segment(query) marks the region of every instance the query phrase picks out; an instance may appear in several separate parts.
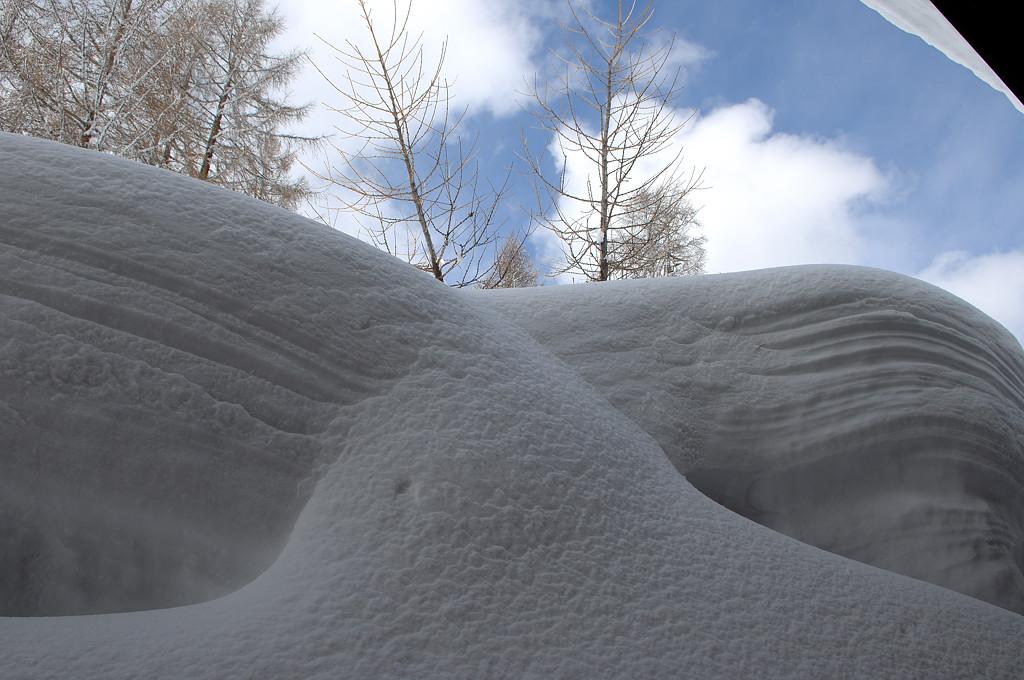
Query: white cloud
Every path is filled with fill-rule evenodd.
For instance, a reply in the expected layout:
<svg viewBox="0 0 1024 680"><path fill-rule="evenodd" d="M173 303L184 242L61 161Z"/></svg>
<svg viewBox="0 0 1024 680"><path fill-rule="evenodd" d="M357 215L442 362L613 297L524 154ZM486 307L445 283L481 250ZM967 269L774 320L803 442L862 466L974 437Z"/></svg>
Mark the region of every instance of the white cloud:
<svg viewBox="0 0 1024 680"><path fill-rule="evenodd" d="M448 40L443 77L452 83L452 112L459 113L468 106L470 114L488 113L506 117L518 110L517 91L523 89L524 78L537 70L532 58L541 50L544 35L535 27L552 23L539 21L551 17L556 7L550 0L510 3L492 3L485 0L432 0L413 3L408 29L411 40L421 36L428 66L439 58L442 44ZM354 153L364 141L352 132L349 120L329 107L344 107L347 99L327 82L317 67L338 86L344 86L346 69L337 51L325 43L344 49L347 41L372 49L359 7L355 0L336 3L320 3L313 0L290 0L278 6L288 32L277 41L276 52L305 47L314 66L309 65L292 84L290 101L314 103L313 112L297 131L304 135L333 135L330 141L334 146ZM389 39L393 14L392 0L367 0L375 23L383 39ZM303 162L320 173L325 172L326 158L336 163L339 155L329 148L325 154L311 151L303 154ZM362 232L350 215L332 214L329 219L341 230L355 234ZM402 0L397 10L402 17L409 0ZM322 186L325 182L311 178L313 185Z"/></svg>
<svg viewBox="0 0 1024 680"><path fill-rule="evenodd" d="M413 3L408 33L413 39L422 33L422 40L429 62L438 58L441 45L447 40L447 53L443 75L453 84L454 106L459 110L468 106L472 112L489 111L497 115L508 115L516 111L516 91L522 89L523 78L537 70L532 57L540 48L543 37L532 22L535 15L544 11L543 3L494 3L483 0L433 0ZM287 22L289 45L299 42L311 48L311 59L335 82L344 81L344 66L336 60L337 54L316 37L342 48L348 39L359 45L367 45L367 31L355 0L338 3L321 3L314 0L290 0L279 7ZM297 97L341 106L341 99L313 68L304 73L296 87ZM391 30L392 0L368 0L376 26L386 40ZM332 114L321 110L317 115L330 127ZM403 15L408 2L399 2L398 12Z"/></svg>
<svg viewBox="0 0 1024 680"><path fill-rule="evenodd" d="M975 256L965 251L952 251L944 253L935 258L930 266L918 274L919 278L944 288L974 305L1001 323L1020 339L1024 339L1024 251L1014 250L1007 252Z"/></svg>
<svg viewBox="0 0 1024 680"><path fill-rule="evenodd" d="M753 98L744 103L720 107L705 116L694 116L680 135L686 164L705 169L704 185L708 188L695 195L694 205L703 206L699 215L708 237L708 272L734 271L803 263L860 263L863 257L864 244L857 225L858 212L871 202L885 196L888 181L871 160L844 149L835 141L806 136L772 133L773 113L765 104Z"/></svg>
<svg viewBox="0 0 1024 680"><path fill-rule="evenodd" d="M422 26L426 36L435 41L448 36L447 69L452 75L459 106L468 106L471 111L488 110L498 115L509 115L518 110L517 93L524 88L524 79L538 70L532 56L540 50L542 34L537 30L518 3L485 2L481 0L447 0L443 2L419 3L416 8L421 14L414 18L417 26Z"/></svg>
<svg viewBox="0 0 1024 680"><path fill-rule="evenodd" d="M691 72L703 63L714 56L713 52L701 44L689 41L677 35L667 32L661 32L654 35L649 46L651 53L658 53L670 39L672 43L671 48L664 65L664 74L672 73L678 70L679 78L677 85L682 86Z"/></svg>

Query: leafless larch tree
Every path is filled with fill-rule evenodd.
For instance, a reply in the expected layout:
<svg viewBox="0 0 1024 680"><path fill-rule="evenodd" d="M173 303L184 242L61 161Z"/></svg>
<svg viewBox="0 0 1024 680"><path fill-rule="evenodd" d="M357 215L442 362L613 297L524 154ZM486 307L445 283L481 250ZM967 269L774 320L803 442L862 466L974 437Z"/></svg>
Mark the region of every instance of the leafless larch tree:
<svg viewBox="0 0 1024 680"><path fill-rule="evenodd" d="M0 0L0 128L119 155L216 183L286 207L294 207L309 191L305 182L288 176L298 148L308 141L282 131L307 113L306 106L293 106L275 95L296 75L304 57L300 51L277 55L268 52L270 42L283 31L283 22L275 12L266 10L262 0Z"/></svg>
<svg viewBox="0 0 1024 680"><path fill-rule="evenodd" d="M537 286L541 275L540 270L526 248L525 239L515 235L511 235L504 240L495 259L494 265L489 274L479 285L483 288L523 288Z"/></svg>
<svg viewBox="0 0 1024 680"><path fill-rule="evenodd" d="M641 8L634 2L619 2L615 20L603 20L578 0L567 0L573 21L562 26L566 49L555 53L557 77L546 86L536 79L529 87L533 113L541 129L554 138L560 157L531 152L524 139L524 157L530 167L538 197L540 220L560 237L565 261L563 271L580 273L591 281L701 272L703 267L703 238L690 236L690 228L698 225L689 197L702 183L698 172L683 173L681 150L673 151L675 137L685 124L671 106L680 96L679 69L670 65L674 38L656 45L652 29L653 1ZM585 180L573 182L572 172L585 173Z"/></svg>
<svg viewBox="0 0 1024 680"><path fill-rule="evenodd" d="M380 23L364 0L358 2L368 41L362 46L348 40L344 46L331 45L346 68L344 78L336 82L321 68L321 73L343 98L343 105L332 108L342 115L340 142L333 145L340 162L329 163L321 177L338 190L334 198L360 218L361 225L378 247L407 260L445 283L458 287L476 285L487 279L493 267L499 231L498 208L508 182L496 188L480 176L475 159L475 143L464 143L458 133L463 114L453 113L450 83L442 77L445 45L435 63L426 58L421 37L409 36L409 10L400 13L395 3L392 14Z"/></svg>

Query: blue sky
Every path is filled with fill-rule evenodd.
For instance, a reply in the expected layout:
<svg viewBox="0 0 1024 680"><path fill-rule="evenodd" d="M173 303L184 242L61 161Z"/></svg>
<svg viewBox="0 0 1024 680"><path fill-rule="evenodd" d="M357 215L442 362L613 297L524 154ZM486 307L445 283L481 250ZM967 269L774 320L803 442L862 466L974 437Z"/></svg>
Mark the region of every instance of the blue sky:
<svg viewBox="0 0 1024 680"><path fill-rule="evenodd" d="M695 114L679 138L688 164L704 169L707 188L695 198L708 242L710 272L821 262L853 263L890 269L937 283L979 306L1024 338L1024 117L1004 96L916 36L904 32L858 0L720 0L697 2L666 0L656 4L655 22L677 36L676 53L686 81L678 115ZM448 38L447 76L455 79L456 106L469 107L465 134L481 133L480 159L493 177L514 161L519 142L513 115L526 122L518 103L524 77L548 75L548 47L558 42L557 20L564 15L564 2L546 0L495 3L490 0L417 0L412 21L430 47ZM346 0L327 10L312 0L292 0L279 5L290 26L282 44L312 47L312 58L327 72L343 72L313 32L334 43L360 37L356 3ZM312 68L294 88L296 99L341 104ZM338 116L321 106L305 125L308 133L327 132ZM556 243L540 232L530 242L540 256L555 256ZM596 12L610 17L614 3L594 0ZM390 11L390 3L376 1L378 13Z"/></svg>
<svg viewBox="0 0 1024 680"><path fill-rule="evenodd" d="M673 3L663 14L677 13L690 23L677 29L680 34L707 47L715 53L691 75L687 94L704 110L756 96L775 111L773 132L833 139L847 149L870 159L886 175L891 194L883 203L871 207L864 223L873 246L864 256L864 263L916 272L930 265L938 251L965 250L979 254L1024 247L1024 118L1004 97L921 40L898 29L859 2L791 0L771 4L750 0L727 0L723 2L693 3L686 9Z"/></svg>

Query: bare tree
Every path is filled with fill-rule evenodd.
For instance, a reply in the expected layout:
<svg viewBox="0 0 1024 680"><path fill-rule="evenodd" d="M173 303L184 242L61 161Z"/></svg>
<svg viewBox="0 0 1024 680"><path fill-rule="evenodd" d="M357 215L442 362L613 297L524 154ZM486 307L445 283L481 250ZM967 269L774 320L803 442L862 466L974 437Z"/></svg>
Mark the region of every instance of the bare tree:
<svg viewBox="0 0 1024 680"><path fill-rule="evenodd" d="M192 76L191 98L198 124L190 128L191 138L182 148L181 160L190 164L187 172L200 179L214 182L270 202L293 208L310 193L305 180L293 180L288 173L295 161L297 148L313 140L281 133L281 129L306 117L310 105L295 106L273 96L296 76L306 55L300 50L278 55L268 53L270 43L284 31L284 22L275 10L267 12L263 0L206 0L201 4L204 20L200 22L202 55Z"/></svg>
<svg viewBox="0 0 1024 680"><path fill-rule="evenodd" d="M649 278L663 276L694 275L703 273L706 257L704 246L705 237L693 235L690 228L700 225L696 219L696 211L687 197L685 187L663 185L636 195L636 203L619 216L617 224L610 234L608 248L609 278Z"/></svg>
<svg viewBox="0 0 1024 680"><path fill-rule="evenodd" d="M560 65L554 84L542 87L536 80L529 89L539 127L554 137L562 158L554 159L560 170L551 178L544 153L531 153L524 139L525 158L531 167L543 222L561 238L566 271L579 272L594 282L667 270L658 266L658 258L647 260L650 251L666 252L667 246L641 245L642 238L672 240L676 236L666 237L662 227L672 225L684 231L693 222L694 212L679 209L688 204L687 196L700 186L700 177L692 173L687 177L680 172L681 151L671 152L673 138L687 122L678 118L670 105L680 96L679 69L669 66L674 37L655 47L649 27L653 14L653 0L640 9L635 2L618 1L618 15L612 22L599 18L579 0L568 0L573 23L561 27L568 51L556 55ZM570 184L571 162L580 161L587 171L582 187ZM658 216L673 215L667 221Z"/></svg>
<svg viewBox="0 0 1024 680"><path fill-rule="evenodd" d="M180 0L9 0L2 6L4 33L2 57L4 77L0 81L3 99L15 105L3 111L3 128L81 146L129 156L142 120L142 103L149 78L160 58L146 43L181 8Z"/></svg>
<svg viewBox="0 0 1024 680"><path fill-rule="evenodd" d="M376 245L455 286L474 285L486 279L493 265L493 248L498 236L497 207L507 188L507 180L499 189L481 179L475 159L475 144L464 145L457 131L464 115L452 115L450 84L442 78L445 44L436 63L427 61L421 39L409 37L410 6L402 15L394 2L391 19L382 29L364 0L358 2L369 40L366 49L348 40L343 48L332 45L346 69L344 86L337 85L323 72L325 79L345 98L346 105L333 109L345 117L347 125L339 128L347 140L360 139L362 146L352 151L335 146L341 160L337 167L329 164L321 177L342 191L336 198L361 218L361 224Z"/></svg>
<svg viewBox="0 0 1024 680"><path fill-rule="evenodd" d="M279 15L265 10L263 0L0 0L0 125L3 129L109 152L207 180L286 207L294 207L309 191L305 182L288 177L298 146L307 140L282 133L283 128L304 116L309 107L293 106L273 96L295 76L305 55L299 51L277 56L268 52L269 43L284 30Z"/></svg>
<svg viewBox="0 0 1024 680"><path fill-rule="evenodd" d="M525 248L525 239L512 234L505 239L495 259L495 263L488 276L480 283L480 287L487 289L500 288L521 288L537 286L540 275L540 271Z"/></svg>

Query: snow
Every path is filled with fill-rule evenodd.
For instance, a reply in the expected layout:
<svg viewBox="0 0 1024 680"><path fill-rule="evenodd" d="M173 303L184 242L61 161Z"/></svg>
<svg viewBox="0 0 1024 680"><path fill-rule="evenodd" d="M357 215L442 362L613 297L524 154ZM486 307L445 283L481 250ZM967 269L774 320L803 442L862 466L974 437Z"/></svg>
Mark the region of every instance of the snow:
<svg viewBox="0 0 1024 680"><path fill-rule="evenodd" d="M742 515L801 540L854 559L945 586L1023 613L1021 479L1024 362L1015 338L989 318L937 287L889 272L846 266L805 266L696 278L685 278L600 287L488 292L480 301L503 311L596 387L622 412L655 438L678 471L701 490ZM606 333L610 310L614 315L615 336Z"/></svg>
<svg viewBox="0 0 1024 680"><path fill-rule="evenodd" d="M906 32L919 36L923 40L943 53L951 60L971 70L976 76L994 89L1003 93L1018 110L1024 113L1024 105L968 42L933 4L930 0L861 0L865 5L876 11L892 24Z"/></svg>
<svg viewBox="0 0 1024 680"><path fill-rule="evenodd" d="M851 267L804 267L686 279L509 291L455 292L377 250L297 216L193 180L97 153L0 134L0 301L0 678L457 677L1016 677L1024 659L1021 593L1024 421L1024 354L1012 336L978 311L935 287L887 272Z"/></svg>

